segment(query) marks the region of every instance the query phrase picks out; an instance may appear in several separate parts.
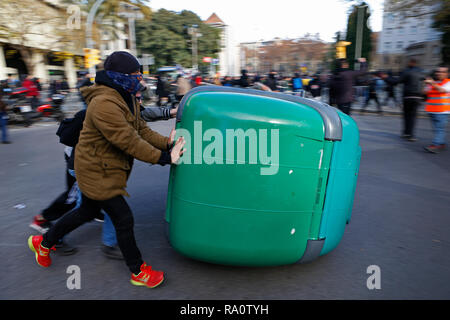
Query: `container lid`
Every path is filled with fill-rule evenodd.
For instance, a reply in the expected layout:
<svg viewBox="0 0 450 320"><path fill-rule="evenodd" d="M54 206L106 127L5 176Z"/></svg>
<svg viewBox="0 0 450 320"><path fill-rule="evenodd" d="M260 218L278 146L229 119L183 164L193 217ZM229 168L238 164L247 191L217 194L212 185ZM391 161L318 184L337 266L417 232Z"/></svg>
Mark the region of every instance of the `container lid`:
<svg viewBox="0 0 450 320"><path fill-rule="evenodd" d="M332 141L338 141L342 140L342 125L341 120L335 108L332 107L324 103L318 101L287 94L249 89L226 87L211 85L197 87L191 90L185 95L180 103L177 114L176 119L177 122L181 121L183 111L185 104L191 96L201 92L224 92L235 93L268 97L287 101L301 104L312 108L319 113L323 120L325 130L324 135L324 139Z"/></svg>

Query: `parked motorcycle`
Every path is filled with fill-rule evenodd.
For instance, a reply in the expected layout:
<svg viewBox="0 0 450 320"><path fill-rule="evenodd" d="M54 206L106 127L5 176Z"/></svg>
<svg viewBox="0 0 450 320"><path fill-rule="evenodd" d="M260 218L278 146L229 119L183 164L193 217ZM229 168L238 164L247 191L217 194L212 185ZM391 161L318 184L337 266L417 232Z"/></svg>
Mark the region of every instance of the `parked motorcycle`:
<svg viewBox="0 0 450 320"><path fill-rule="evenodd" d="M38 113L32 109L30 102L26 97L27 89L22 87L15 89L5 89L4 92L7 97L6 104L7 102L7 113L10 123L23 123L27 127L31 125L34 119L39 117Z"/></svg>
<svg viewBox="0 0 450 320"><path fill-rule="evenodd" d="M65 115L62 109L62 105L63 105L65 99L66 93L55 93L57 94L52 94L50 98L50 103L41 105L37 107L37 111L39 112L42 117L47 117L52 118L60 122L65 118Z"/></svg>

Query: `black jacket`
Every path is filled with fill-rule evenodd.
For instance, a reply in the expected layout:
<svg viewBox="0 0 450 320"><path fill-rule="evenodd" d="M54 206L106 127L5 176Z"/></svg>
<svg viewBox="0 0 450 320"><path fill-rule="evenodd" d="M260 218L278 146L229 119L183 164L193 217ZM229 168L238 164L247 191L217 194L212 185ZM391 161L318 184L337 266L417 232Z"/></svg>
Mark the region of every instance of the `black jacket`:
<svg viewBox="0 0 450 320"><path fill-rule="evenodd" d="M412 97L419 98L423 97L423 79L424 81L423 71L417 67L407 67L403 72L399 79L394 82L403 84L403 96L404 98L408 97Z"/></svg>
<svg viewBox="0 0 450 320"><path fill-rule="evenodd" d="M339 105L349 103L353 101L353 85L356 77L361 76L367 73L367 63L361 63L361 68L359 71L355 71L346 69L340 71L335 75L333 77L330 82L330 94L333 96L329 98L333 100L333 102Z"/></svg>

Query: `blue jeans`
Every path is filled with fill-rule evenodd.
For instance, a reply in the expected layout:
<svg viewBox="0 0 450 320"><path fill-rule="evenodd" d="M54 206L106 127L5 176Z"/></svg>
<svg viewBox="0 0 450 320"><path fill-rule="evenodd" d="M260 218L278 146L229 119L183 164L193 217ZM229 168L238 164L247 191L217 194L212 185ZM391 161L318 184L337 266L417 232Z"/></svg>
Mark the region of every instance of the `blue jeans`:
<svg viewBox="0 0 450 320"><path fill-rule="evenodd" d="M116 232L112 222L109 216L105 213L104 216L104 220L102 232L102 240L103 244L112 247L117 245L118 243L117 241ZM75 208L72 210L74 210L78 209L81 205L81 204L82 199L81 192L77 186L78 191L77 204ZM74 177L75 177L75 171L69 169L69 173ZM76 181L75 184L77 183Z"/></svg>
<svg viewBox="0 0 450 320"><path fill-rule="evenodd" d="M434 137L432 141L433 146L434 145L442 145L446 143L446 129L448 118L448 114L444 113L430 113L434 133Z"/></svg>
<svg viewBox="0 0 450 320"><path fill-rule="evenodd" d="M116 246L118 242L117 241L116 232L113 224L109 216L105 213L104 216L104 220L102 234L102 240L103 244L111 247Z"/></svg>
<svg viewBox="0 0 450 320"><path fill-rule="evenodd" d="M8 133L7 124L8 122L7 117L7 113L5 112L0 112L0 125L2 133L2 142L7 142L8 140Z"/></svg>

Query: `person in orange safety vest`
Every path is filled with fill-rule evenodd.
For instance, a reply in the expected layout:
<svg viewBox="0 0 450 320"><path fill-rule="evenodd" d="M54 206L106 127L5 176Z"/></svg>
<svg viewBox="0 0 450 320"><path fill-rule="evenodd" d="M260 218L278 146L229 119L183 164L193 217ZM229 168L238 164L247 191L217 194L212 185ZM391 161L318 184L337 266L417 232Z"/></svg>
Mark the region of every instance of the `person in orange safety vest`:
<svg viewBox="0 0 450 320"><path fill-rule="evenodd" d="M434 133L434 137L431 145L424 147L426 151L433 153L438 153L444 150L446 146L446 142L445 138L446 132L446 128L450 111L450 80L448 77L448 67L439 67L435 73L435 80L429 78L425 80L426 85L425 92L427 96L425 103L425 109L430 115Z"/></svg>

